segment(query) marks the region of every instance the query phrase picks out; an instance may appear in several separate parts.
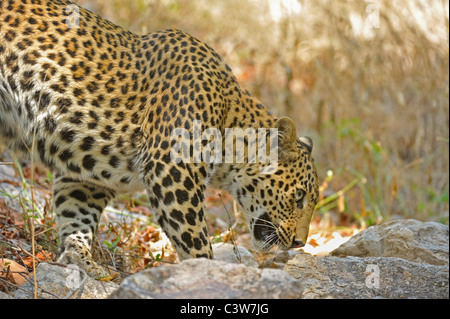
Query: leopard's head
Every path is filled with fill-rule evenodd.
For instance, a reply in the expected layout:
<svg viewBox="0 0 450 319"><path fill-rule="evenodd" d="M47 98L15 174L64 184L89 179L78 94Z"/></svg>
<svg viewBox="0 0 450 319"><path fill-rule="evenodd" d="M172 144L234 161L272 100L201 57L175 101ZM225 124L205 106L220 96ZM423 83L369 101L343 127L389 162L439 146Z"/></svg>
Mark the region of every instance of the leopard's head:
<svg viewBox="0 0 450 319"><path fill-rule="evenodd" d="M295 125L291 119L285 117L276 121L274 126L278 131L277 139L278 143L278 165L272 174L258 174L254 172L245 175L240 192L237 193L238 200L245 212L251 229L253 246L261 251L267 251L275 245L284 250L305 245L308 236L309 226L314 210L319 198L319 186L316 168L312 155L313 143L311 139L307 137L297 138Z"/></svg>

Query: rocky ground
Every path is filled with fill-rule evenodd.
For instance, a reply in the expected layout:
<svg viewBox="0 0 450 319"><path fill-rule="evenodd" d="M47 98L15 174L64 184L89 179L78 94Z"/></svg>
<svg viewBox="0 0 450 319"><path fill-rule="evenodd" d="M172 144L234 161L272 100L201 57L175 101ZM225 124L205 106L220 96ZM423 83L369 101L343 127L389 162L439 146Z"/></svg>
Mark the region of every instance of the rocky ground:
<svg viewBox="0 0 450 319"><path fill-rule="evenodd" d="M432 222L422 222L415 220L398 220L371 227L355 236L326 257L318 257L303 253L296 254L291 259L287 253L284 261L278 257L278 263L286 262L283 269L259 268L251 253L241 247L237 248L230 244L215 244L216 260L199 259L195 260L187 260L177 264L168 264L142 271L126 278L120 285L110 282L95 281L74 269L43 263L37 267L38 298L127 298L150 299L156 298L211 299L235 298L258 299L279 299L364 298L449 298L449 265L448 261L449 243L449 230L448 226ZM4 298L33 298L33 282L27 282L10 295L0 294ZM240 253L236 255L236 248Z"/></svg>
<svg viewBox="0 0 450 319"><path fill-rule="evenodd" d="M423 222L411 219L400 219L373 226L359 232L355 231L343 236L335 231L327 240L317 232L312 234L307 246L302 250L294 250L261 256L244 248L248 234L242 233L234 240L227 240L239 244L219 243L213 245L215 260L197 259L178 263L166 237L152 226L146 226L143 231L138 226L133 232L141 231L135 244L154 257L150 260L144 259L144 266L148 268L131 275L122 276L123 280L118 283L93 280L75 267L56 265L50 248L43 247L45 239L38 241L39 259L49 262L39 262L36 271L36 281L38 289L34 289L33 276L28 272L31 267L31 247L20 235L27 227L27 222L19 212L29 207L31 198L37 207L35 237L40 238L54 230L52 224L46 220L49 209L49 189L41 186L46 183L42 180L31 194L10 167L0 164L0 283L9 288L0 292L0 299L26 299L35 297L49 299L150 298L221 299L225 298L266 299L319 299L430 298L449 298L449 226L434 222ZM117 210L110 207L106 215L112 226ZM38 228L41 223L50 224L50 228ZM233 211L232 205L227 202L228 210ZM217 217L216 223L227 223ZM220 234L222 241L229 235ZM162 255L166 262L159 262ZM115 241L111 240L108 245L114 245Z"/></svg>

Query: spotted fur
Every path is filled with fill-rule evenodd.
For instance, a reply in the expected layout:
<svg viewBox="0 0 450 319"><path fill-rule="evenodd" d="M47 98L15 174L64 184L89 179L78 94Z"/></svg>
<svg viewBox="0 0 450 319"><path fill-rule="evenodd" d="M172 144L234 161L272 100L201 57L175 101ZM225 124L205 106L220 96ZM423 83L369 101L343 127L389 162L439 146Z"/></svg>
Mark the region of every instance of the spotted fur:
<svg viewBox="0 0 450 319"><path fill-rule="evenodd" d="M60 262L76 263L94 277L104 276L108 273L92 259L90 249L100 216L107 203L119 193L147 190L152 209L158 221L171 240L181 259L193 257L213 257L205 218L204 191L207 186L228 190L241 205L248 217L255 247L265 250L276 244L284 249L305 244L309 223L318 198L318 180L312 155L312 141L307 138L297 139L295 125L287 118L275 119L259 101L241 88L229 68L212 48L193 37L178 30L166 30L142 36L131 33L82 8L77 27L67 23L73 13L68 8L71 3L65 0L0 0L0 144L14 151L28 156L52 170L56 176L53 187L55 209L61 239ZM183 128L191 132L194 120L201 121L202 129L217 128L224 134L225 128L278 128L279 166L274 174L258 174L264 164L238 163L174 163L169 154L175 142L169 137L174 128ZM189 149L200 147L191 143Z"/></svg>

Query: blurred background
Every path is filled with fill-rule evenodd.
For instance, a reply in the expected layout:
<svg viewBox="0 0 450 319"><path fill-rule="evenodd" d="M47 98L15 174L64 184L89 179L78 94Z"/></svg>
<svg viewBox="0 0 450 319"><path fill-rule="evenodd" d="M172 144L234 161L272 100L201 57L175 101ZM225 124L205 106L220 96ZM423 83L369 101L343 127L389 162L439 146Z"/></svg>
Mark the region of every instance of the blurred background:
<svg viewBox="0 0 450 319"><path fill-rule="evenodd" d="M141 34L168 28L178 28L211 45L232 68L239 81L277 115L288 115L296 121L299 135L311 135L315 143L314 153L322 183L322 201L315 216L330 225L355 221L365 227L392 218L413 218L448 223L449 205L449 2L440 0L418 1L383 1L221 0L81 0L77 3L125 28Z"/></svg>

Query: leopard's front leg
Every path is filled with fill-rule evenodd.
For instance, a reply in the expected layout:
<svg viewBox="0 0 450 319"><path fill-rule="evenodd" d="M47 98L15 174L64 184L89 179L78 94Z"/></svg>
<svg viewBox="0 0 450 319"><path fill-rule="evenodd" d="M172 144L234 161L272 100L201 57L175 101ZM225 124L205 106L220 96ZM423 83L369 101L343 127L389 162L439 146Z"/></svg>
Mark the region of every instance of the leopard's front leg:
<svg viewBox="0 0 450 319"><path fill-rule="evenodd" d="M203 181L204 177L202 172L201 165L193 165L181 163L177 164L172 162L156 161L149 161L145 166L144 179L147 189L152 209L156 213L157 221L170 239L178 254L180 260L191 258L197 258L204 257L212 259L213 257L212 250L209 238L206 219L204 213L204 185Z"/></svg>
<svg viewBox="0 0 450 319"><path fill-rule="evenodd" d="M58 177L53 183L54 204L57 220L57 225L60 236L61 245L59 249L60 255L58 262L65 264L74 264L84 270L91 276L95 278L100 278L112 275L108 271L94 261L91 254L91 248L93 239L97 230L99 219L103 210L108 203L115 195L112 190L90 183L88 183L64 177Z"/></svg>

